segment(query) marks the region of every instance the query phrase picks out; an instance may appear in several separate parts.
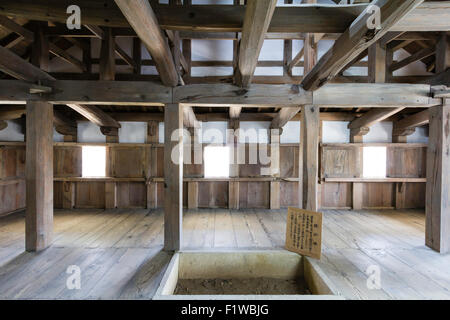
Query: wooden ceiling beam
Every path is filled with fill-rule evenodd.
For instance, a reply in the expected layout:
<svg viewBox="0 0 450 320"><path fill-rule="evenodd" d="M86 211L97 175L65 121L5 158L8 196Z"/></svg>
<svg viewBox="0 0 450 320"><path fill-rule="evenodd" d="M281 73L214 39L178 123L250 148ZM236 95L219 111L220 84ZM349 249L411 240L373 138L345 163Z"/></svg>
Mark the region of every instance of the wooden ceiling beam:
<svg viewBox="0 0 450 320"><path fill-rule="evenodd" d="M44 82L44 84L54 82L56 79L51 76L47 73L39 68L24 60L9 50L0 46L0 70L8 74L17 79L23 80L36 83L39 82ZM93 122L100 126L104 126L120 128L120 124L102 111L94 106L87 106L76 104L66 104ZM34 100L38 98L38 100L44 100L40 96L36 98L36 94L31 94L30 91L32 84L28 84L28 92L30 95L30 100ZM9 91L6 89L5 93Z"/></svg>
<svg viewBox="0 0 450 320"><path fill-rule="evenodd" d="M435 54L436 50L434 47L430 47L422 49L408 57L402 60L392 64L389 68L391 72L393 72L402 68L414 62L419 61Z"/></svg>
<svg viewBox="0 0 450 320"><path fill-rule="evenodd" d="M394 122L393 135L396 136L400 136L409 135L413 133L416 127L420 127L429 123L429 110L424 110L424 111L414 114L403 119L398 121Z"/></svg>
<svg viewBox="0 0 450 320"><path fill-rule="evenodd" d="M368 133L370 127L377 123L387 119L401 111L406 108L402 107L397 108L390 108L376 109L372 109L360 117L355 119L349 123L348 128L352 130L354 133L358 132L361 134L353 134L356 135L362 135Z"/></svg>
<svg viewBox="0 0 450 320"><path fill-rule="evenodd" d="M248 0L246 8L244 21L242 29L242 36L239 47L239 55L238 66L239 72L236 80L237 84L243 87L248 87L252 80L255 71L262 46L264 42L264 37L270 24L276 6L277 0Z"/></svg>
<svg viewBox="0 0 450 320"><path fill-rule="evenodd" d="M277 114L272 121L270 127L272 129L278 129L282 128L290 121L301 111L301 107L294 107L292 108L282 108Z"/></svg>
<svg viewBox="0 0 450 320"><path fill-rule="evenodd" d="M24 107L22 106L1 106L0 109L0 120L12 120L21 118L25 113L26 112Z"/></svg>
<svg viewBox="0 0 450 320"><path fill-rule="evenodd" d="M277 7L268 32L275 32L343 33L367 6L367 4L356 4L343 6L327 5L284 7ZM234 32L241 32L245 13L245 6L215 5L170 6L161 4L154 7L157 20L163 29L193 31ZM66 8L74 2L70 0L22 0L18 1L0 0L0 14L26 18L30 20L51 21L66 23L67 17ZM390 30L393 31L448 31L450 22L448 16L450 9L445 1L432 1L421 4ZM112 0L95 1L89 0L76 0L82 10L84 23L112 27L129 27L129 24Z"/></svg>
<svg viewBox="0 0 450 320"><path fill-rule="evenodd" d="M314 92L308 92L295 85L274 85L254 84L247 90L227 83L186 85L174 88L169 88L159 83L143 81L95 81L57 80L46 84L53 91L45 95L45 99L54 104L113 105L123 105L162 106L169 103L180 103L192 106L228 107L232 106L245 107L296 107L300 105L311 104L332 108L351 107L355 106L375 108L398 107L428 107L442 104L441 99L431 98L431 85L415 84L401 84L397 83L379 84L357 83L329 84ZM43 100L40 96L29 92L32 85L23 81L9 80L0 80L0 104L16 104L28 101Z"/></svg>
<svg viewBox="0 0 450 320"><path fill-rule="evenodd" d="M371 3L380 8L381 22L380 30L370 28L367 23L372 16L370 12L363 12L341 36L328 51L305 77L302 82L303 88L307 90L316 90L335 76L356 57L382 37L395 25L411 11L424 1L422 0L378 0Z"/></svg>
<svg viewBox="0 0 450 320"><path fill-rule="evenodd" d="M122 12L139 37L145 45L155 62L156 67L163 83L168 86L173 87L177 85L179 81L179 75L176 69L172 55L168 44L159 25L157 18L152 8L147 0L115 0L115 2ZM171 8L176 8L175 6L171 6Z"/></svg>

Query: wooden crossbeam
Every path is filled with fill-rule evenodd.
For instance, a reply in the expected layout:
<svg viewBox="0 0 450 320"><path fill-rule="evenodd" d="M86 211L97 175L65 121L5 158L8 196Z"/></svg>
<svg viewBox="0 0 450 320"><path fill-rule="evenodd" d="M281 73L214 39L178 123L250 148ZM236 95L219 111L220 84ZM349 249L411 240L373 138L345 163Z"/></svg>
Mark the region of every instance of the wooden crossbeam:
<svg viewBox="0 0 450 320"><path fill-rule="evenodd" d="M46 72L24 60L20 57L13 53L11 51L0 46L0 70L8 74L17 79L33 82L52 82L56 80ZM70 107L100 126L105 126L119 128L120 124L97 107L80 105L75 103L76 104L66 104ZM25 101L34 100L42 100L42 98L30 93L30 97ZM33 85L28 84L30 89ZM9 91L6 89L5 93Z"/></svg>
<svg viewBox="0 0 450 320"><path fill-rule="evenodd" d="M255 84L247 90L230 84L199 84L187 85L174 88L169 88L159 83L139 81L98 81L56 80L47 85L53 89L51 93L46 94L45 99L55 104L110 105L133 105L162 106L163 104L175 102L193 106L224 107L296 107L314 102L315 105L333 108L361 106L366 107L428 107L441 104L441 99L431 98L431 86L426 84L400 84L396 83L382 84L353 83L339 84L328 84L314 92L308 92L295 85L275 85ZM32 84L21 81L11 80L0 80L0 104L17 104L32 100L41 100L42 98L29 92Z"/></svg>
<svg viewBox="0 0 450 320"><path fill-rule="evenodd" d="M416 61L419 61L430 56L435 54L436 49L432 47L428 47L430 48L425 48L420 50L414 54L398 62L394 63L390 66L390 71L392 72L402 68Z"/></svg>
<svg viewBox="0 0 450 320"><path fill-rule="evenodd" d="M242 29L242 37L239 49L239 63L238 61L239 70L237 82L241 87L248 87L250 84L256 67L260 51L264 42L264 36L268 29L276 6L277 0L249 0L247 4L244 21Z"/></svg>
<svg viewBox="0 0 450 320"><path fill-rule="evenodd" d="M327 5L284 7L277 7L268 32L299 32L322 33L343 33L361 12L366 8L368 4L358 4L345 6ZM245 6L213 5L173 6L159 5L155 7L156 17L163 29L224 32L241 32L245 13ZM24 0L18 1L0 0L0 14L23 17L31 20L52 21L66 23L67 17L66 9L72 2L68 0ZM409 14L392 29L392 31L448 31L450 23L448 17L449 7L445 1L431 1L424 3ZM83 11L83 23L114 27L129 27L129 24L112 0L97 1L87 0L78 0L77 3Z"/></svg>
<svg viewBox="0 0 450 320"><path fill-rule="evenodd" d="M162 81L165 85L173 87L177 85L179 81L179 76L175 66L171 51L160 27L157 18L148 1L144 0L136 0L132 1L126 0L115 0L115 2L122 12L139 37L145 45L150 53L155 64Z"/></svg>
<svg viewBox="0 0 450 320"><path fill-rule="evenodd" d="M362 116L353 120L353 121L349 123L348 127L353 133L353 135L364 135L369 132L368 128L379 122L384 120L401 111L405 108L401 107L399 108L393 108L373 109L369 111Z"/></svg>
<svg viewBox="0 0 450 320"><path fill-rule="evenodd" d="M396 136L407 135L412 133L416 127L419 127L425 125L429 123L429 112L428 110L424 110L424 111L414 114L405 118L394 123L393 135Z"/></svg>
<svg viewBox="0 0 450 320"><path fill-rule="evenodd" d="M30 42L34 42L34 34L29 30L18 24L12 20L4 16L0 16L0 25L1 25L19 35ZM53 43L49 43L49 51L56 56L57 56L69 63L73 65L79 69L84 72L86 71L86 67L84 63L71 55Z"/></svg>
<svg viewBox="0 0 450 320"><path fill-rule="evenodd" d="M363 12L335 43L304 78L302 82L304 89L309 90L316 90L339 73L345 66L362 52L368 48L385 34L397 23L411 11L420 4L424 0L377 0L372 4L380 8L381 22L380 30L370 28L367 22L372 18L372 14L368 12Z"/></svg>
<svg viewBox="0 0 450 320"><path fill-rule="evenodd" d="M277 129L282 128L290 121L301 111L301 107L295 107L291 108L285 108L281 109L272 121L271 124L270 128L273 129Z"/></svg>
<svg viewBox="0 0 450 320"><path fill-rule="evenodd" d="M0 107L0 120L12 120L21 118L25 113L25 108L22 106L4 106Z"/></svg>

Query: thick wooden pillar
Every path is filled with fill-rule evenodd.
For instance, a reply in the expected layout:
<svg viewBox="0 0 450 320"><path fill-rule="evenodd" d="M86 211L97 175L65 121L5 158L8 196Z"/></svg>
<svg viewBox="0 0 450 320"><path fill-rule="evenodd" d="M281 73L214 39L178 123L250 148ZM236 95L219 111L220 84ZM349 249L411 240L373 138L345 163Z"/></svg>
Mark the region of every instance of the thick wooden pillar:
<svg viewBox="0 0 450 320"><path fill-rule="evenodd" d="M319 133L320 111L319 107L312 105L307 105L302 108L302 119L301 128L302 132L303 162L302 174L303 209L314 211L317 211L318 207L318 199L317 195L318 185L318 164L319 142Z"/></svg>
<svg viewBox="0 0 450 320"><path fill-rule="evenodd" d="M429 139L427 155L427 176L426 199L426 245L435 250L441 253L450 253L450 150L450 100L443 105L430 108L430 120Z"/></svg>
<svg viewBox="0 0 450 320"><path fill-rule="evenodd" d="M26 238L26 251L39 251L44 249L51 245L52 241L53 225L53 106L46 102L28 102L26 108L26 134L27 138L26 145Z"/></svg>
<svg viewBox="0 0 450 320"><path fill-rule="evenodd" d="M166 251L177 251L181 249L182 237L183 189L183 131L183 106L179 104L166 104L164 115L165 131L164 160L164 169L165 183L164 188L165 192L164 201L164 246Z"/></svg>

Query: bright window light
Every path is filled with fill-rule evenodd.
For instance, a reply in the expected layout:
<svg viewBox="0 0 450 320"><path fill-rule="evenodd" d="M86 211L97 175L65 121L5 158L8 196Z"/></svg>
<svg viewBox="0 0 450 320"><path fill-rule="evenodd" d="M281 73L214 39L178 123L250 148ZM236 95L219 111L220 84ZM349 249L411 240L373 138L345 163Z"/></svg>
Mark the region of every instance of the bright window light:
<svg viewBox="0 0 450 320"><path fill-rule="evenodd" d="M363 147L363 178L386 178L386 174L387 170L386 166L387 158L387 147Z"/></svg>
<svg viewBox="0 0 450 320"><path fill-rule="evenodd" d="M230 151L229 147L215 146L210 146L204 148L204 162L205 178L229 178L230 155Z"/></svg>
<svg viewBox="0 0 450 320"><path fill-rule="evenodd" d="M106 177L106 147L96 146L82 146L82 177Z"/></svg>

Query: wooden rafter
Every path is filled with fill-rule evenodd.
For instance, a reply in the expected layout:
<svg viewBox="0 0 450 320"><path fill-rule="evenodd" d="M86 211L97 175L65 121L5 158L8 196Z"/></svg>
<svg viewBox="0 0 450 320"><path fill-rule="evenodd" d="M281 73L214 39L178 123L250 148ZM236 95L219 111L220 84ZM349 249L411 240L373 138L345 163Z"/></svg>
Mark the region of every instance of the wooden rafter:
<svg viewBox="0 0 450 320"><path fill-rule="evenodd" d="M368 12L363 12L335 43L331 49L323 56L311 71L305 77L302 82L304 89L309 90L315 90L337 75L350 62L384 35L396 24L411 11L424 1L422 0L379 0L372 3L380 8L381 22L381 29L371 29L366 22L371 18L372 14Z"/></svg>
<svg viewBox="0 0 450 320"><path fill-rule="evenodd" d="M404 106L399 108L391 108L377 109L373 109L369 111L362 116L353 120L353 121L349 123L348 128L352 130L352 135L360 135L367 134L370 127L377 123L386 119L403 110Z"/></svg>
<svg viewBox="0 0 450 320"><path fill-rule="evenodd" d="M29 63L7 49L0 47L0 70L8 74L17 79L34 82L52 82L57 80L47 73L39 68ZM94 106L87 106L76 104L66 104L70 107L100 126L120 128L120 124L102 111Z"/></svg>
<svg viewBox="0 0 450 320"><path fill-rule="evenodd" d="M155 64L162 81L165 85L173 87L177 85L179 81L179 75L176 69L172 55L172 54L154 13L152 8L147 0L115 0L115 2L122 12L139 37L145 45L150 53Z"/></svg>
<svg viewBox="0 0 450 320"><path fill-rule="evenodd" d="M345 6L327 5L287 7L277 7L270 27L268 32L299 32L322 33L343 33L359 14L366 8L368 4L358 4ZM245 13L245 6L211 5L176 6L158 5L155 9L156 18L163 29L226 32L241 32ZM52 21L66 23L67 15L66 10L71 1L51 0L24 0L18 1L0 0L0 14L23 17L31 20ZM445 1L433 1L424 3L414 10L395 26L391 31L445 31L449 29L448 12L449 8ZM86 0L78 0L77 4L83 9L83 22L100 26L121 27L129 27L129 24L111 0L98 1ZM220 16L216 12L221 12Z"/></svg>
<svg viewBox="0 0 450 320"><path fill-rule="evenodd" d="M277 0L249 0L247 4L242 31L242 37L239 48L239 59L238 64L239 72L236 81L241 87L248 87L251 83L254 72L257 65L258 59L264 40L264 36L268 29L276 6Z"/></svg>
<svg viewBox="0 0 450 320"><path fill-rule="evenodd" d="M429 123L429 112L428 110L424 110L424 111L414 114L403 119L395 122L394 123L393 136L398 135L396 136L403 135L407 135L412 133L416 127L419 127L425 125Z"/></svg>

